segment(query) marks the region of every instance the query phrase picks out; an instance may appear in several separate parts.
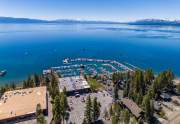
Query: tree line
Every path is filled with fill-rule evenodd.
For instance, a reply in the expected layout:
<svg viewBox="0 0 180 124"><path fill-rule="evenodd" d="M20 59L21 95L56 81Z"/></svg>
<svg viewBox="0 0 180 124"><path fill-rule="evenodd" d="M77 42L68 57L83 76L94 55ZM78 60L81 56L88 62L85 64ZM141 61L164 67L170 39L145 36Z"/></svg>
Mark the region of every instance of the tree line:
<svg viewBox="0 0 180 124"><path fill-rule="evenodd" d="M59 81L58 80L59 76L57 75L58 74L52 71L51 74L47 75L44 77L44 81L46 85L49 92L50 97L51 95L52 111L53 117L51 121L51 124L59 124L63 123L64 124L67 114L67 111L69 107L66 94L66 90L64 87L63 92L60 92L59 89L58 85Z"/></svg>
<svg viewBox="0 0 180 124"><path fill-rule="evenodd" d="M28 76L27 80L24 80L23 83L23 88L30 88L37 87L41 85L43 85L43 76L35 74L34 74L30 76Z"/></svg>
<svg viewBox="0 0 180 124"><path fill-rule="evenodd" d="M46 122L43 112L43 110L41 109L41 105L39 104L37 104L36 109L36 120L37 124L47 124L47 120Z"/></svg>
<svg viewBox="0 0 180 124"><path fill-rule="evenodd" d="M154 100L158 100L160 98L160 94L164 91L168 91L169 92L173 91L173 83L174 75L172 71L171 70L167 70L162 72L155 76L154 71L153 73L152 69L147 69L146 71L138 70L137 70L134 72L118 73L114 73L112 77L113 78L114 88L114 98L115 100L119 99L118 92L121 83L122 84L123 82L123 96L133 100L135 102L144 110L144 120L148 123L153 123L154 119L153 114L154 113L153 102Z"/></svg>
<svg viewBox="0 0 180 124"><path fill-rule="evenodd" d="M28 76L27 80L24 80L19 86L19 83L17 87L17 84L14 82L0 86L0 97L7 91L19 89L24 88L24 89L27 88L31 88L36 87L44 84L42 82L43 78L41 75L34 74L30 76Z"/></svg>
<svg viewBox="0 0 180 124"><path fill-rule="evenodd" d="M86 107L84 115L84 119L82 124L90 124L95 123L98 119L100 115L101 110L100 112L100 106L101 108L100 102L97 101L97 97L94 97L93 102L92 100L90 95L89 95L86 100Z"/></svg>
<svg viewBox="0 0 180 124"><path fill-rule="evenodd" d="M16 88L16 84L14 82L10 84L5 84L5 85L0 87L0 96L1 98L3 94L7 91L11 90L15 90Z"/></svg>

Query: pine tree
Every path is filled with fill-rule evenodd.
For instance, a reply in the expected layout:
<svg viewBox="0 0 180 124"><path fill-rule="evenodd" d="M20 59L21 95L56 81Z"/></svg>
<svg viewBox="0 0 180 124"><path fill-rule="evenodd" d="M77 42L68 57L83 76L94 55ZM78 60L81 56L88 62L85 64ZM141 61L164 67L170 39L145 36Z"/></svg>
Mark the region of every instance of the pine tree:
<svg viewBox="0 0 180 124"><path fill-rule="evenodd" d="M6 90L4 86L1 86L0 91L0 98L6 91Z"/></svg>
<svg viewBox="0 0 180 124"><path fill-rule="evenodd" d="M148 123L152 123L153 119L153 104L152 100L151 100L149 95L148 94L144 96L142 105L145 113L145 118Z"/></svg>
<svg viewBox="0 0 180 124"><path fill-rule="evenodd" d="M53 100L58 93L59 95L59 92L58 81L55 73L53 71L50 76L51 76L51 80L49 88L49 92L52 98Z"/></svg>
<svg viewBox="0 0 180 124"><path fill-rule="evenodd" d="M151 85L153 82L154 78L154 74L152 70L153 69L149 69L145 71L145 79L146 85Z"/></svg>
<svg viewBox="0 0 180 124"><path fill-rule="evenodd" d="M61 103L61 113L63 121L63 124L64 124L64 123L66 112L68 108L68 104L66 95L63 93L65 92L61 93L60 101Z"/></svg>
<svg viewBox="0 0 180 124"><path fill-rule="evenodd" d="M44 77L45 85L49 87L50 83L50 81L49 76L46 76Z"/></svg>
<svg viewBox="0 0 180 124"><path fill-rule="evenodd" d="M27 81L25 79L23 82L23 88L27 88Z"/></svg>
<svg viewBox="0 0 180 124"><path fill-rule="evenodd" d="M119 117L121 112L121 109L119 104L118 103L114 103L114 110L113 110L115 115Z"/></svg>
<svg viewBox="0 0 180 124"><path fill-rule="evenodd" d="M56 124L60 124L61 123L62 115L61 117L62 110L61 106L62 107L60 100L61 100L60 95L56 95L54 100L53 107L53 122Z"/></svg>
<svg viewBox="0 0 180 124"><path fill-rule="evenodd" d="M143 98L143 96L139 93L137 94L135 95L137 95L136 98L136 103L139 105L141 105Z"/></svg>
<svg viewBox="0 0 180 124"><path fill-rule="evenodd" d="M34 77L34 81L36 86L40 86L40 79L38 75L37 74L33 74L35 75L32 77Z"/></svg>
<svg viewBox="0 0 180 124"><path fill-rule="evenodd" d="M14 90L15 90L16 86L14 82L13 81L10 85L10 88Z"/></svg>
<svg viewBox="0 0 180 124"><path fill-rule="evenodd" d="M41 108L41 105L39 104L37 104L36 111L36 116L37 124L46 124L46 122L45 118L43 114L43 112Z"/></svg>
<svg viewBox="0 0 180 124"><path fill-rule="evenodd" d="M42 113L41 106L40 104L37 104L36 109L36 117L40 115Z"/></svg>
<svg viewBox="0 0 180 124"><path fill-rule="evenodd" d="M118 124L119 122L119 120L117 116L115 115L113 115L112 118L112 124Z"/></svg>
<svg viewBox="0 0 180 124"><path fill-rule="evenodd" d="M87 124L91 124L92 120L92 104L90 95L87 97L86 104L85 117Z"/></svg>
<svg viewBox="0 0 180 124"><path fill-rule="evenodd" d="M92 111L92 115L93 121L99 120L98 119L100 115L100 106L98 102L97 103L97 98L96 96L93 100Z"/></svg>
<svg viewBox="0 0 180 124"><path fill-rule="evenodd" d="M176 86L177 88L178 93L180 93L180 84L179 84Z"/></svg>
<svg viewBox="0 0 180 124"><path fill-rule="evenodd" d="M127 80L125 86L123 93L124 98L125 97L128 97L130 88L130 82L131 81Z"/></svg>
<svg viewBox="0 0 180 124"><path fill-rule="evenodd" d="M47 124L47 120L46 122L45 118L43 114L40 114L37 119L37 124Z"/></svg>
<svg viewBox="0 0 180 124"><path fill-rule="evenodd" d="M172 89L173 85L174 74L173 73L171 70L167 70L166 73L166 77L168 82L167 87L168 89Z"/></svg>
<svg viewBox="0 0 180 124"><path fill-rule="evenodd" d="M130 114L128 110L126 108L123 113L124 118L123 122L124 120L124 124L129 124L130 118Z"/></svg>
<svg viewBox="0 0 180 124"><path fill-rule="evenodd" d="M144 79L144 73L141 71L139 71L139 82L140 92L139 90L140 96L143 96L145 93L146 89Z"/></svg>
<svg viewBox="0 0 180 124"><path fill-rule="evenodd" d="M118 95L118 85L117 83L114 87L114 94L113 94L114 96L114 100L118 100L119 96Z"/></svg>

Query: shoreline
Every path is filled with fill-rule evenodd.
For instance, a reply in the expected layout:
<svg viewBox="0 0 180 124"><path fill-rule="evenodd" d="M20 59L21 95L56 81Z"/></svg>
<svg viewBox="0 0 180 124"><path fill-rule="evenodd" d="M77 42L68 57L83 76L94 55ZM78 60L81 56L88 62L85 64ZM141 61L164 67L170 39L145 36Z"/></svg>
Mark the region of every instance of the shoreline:
<svg viewBox="0 0 180 124"><path fill-rule="evenodd" d="M1 81L0 79L0 87L3 86L13 84L13 83L17 86L22 86L24 80L26 80L26 78L25 78L21 80L16 80L16 79L12 81L13 80L9 81L8 82L8 78L6 82L6 79L5 81L3 80Z"/></svg>
<svg viewBox="0 0 180 124"><path fill-rule="evenodd" d="M174 80L175 84L180 84L180 77L175 77Z"/></svg>
<svg viewBox="0 0 180 124"><path fill-rule="evenodd" d="M8 81L8 79L6 80L7 79L4 80L3 78L2 82L0 77L0 87L5 85L8 84L8 85L14 83L18 86L21 86L23 82L23 81L27 79L27 76L23 78L22 77L20 81L18 77L17 81L16 79ZM172 80L177 84L180 83L180 76L175 76L176 77ZM5 78L5 77L4 76L4 78Z"/></svg>
<svg viewBox="0 0 180 124"><path fill-rule="evenodd" d="M126 62L124 63L122 63L116 60L104 59L88 58L67 58L67 63L72 62L89 62L106 63L113 64L117 65L117 66L122 68L126 71L134 71L132 70L137 69L144 70L140 68L139 67ZM9 80L7 76L7 78L5 77L0 77L0 87L3 86L7 85L7 84L9 85L13 83L17 85L15 86L22 86L24 80L26 80L28 76L24 76L23 78L19 78L11 79ZM174 84L179 84L180 82L180 76L176 76L175 74L175 78L172 80L176 83ZM69 66L67 65L62 64L61 66L53 67L49 67L52 69L60 69L58 68ZM74 65L69 65L71 66L76 66L74 67L78 66L76 64ZM41 74L43 74L43 70L44 71L43 69ZM155 73L153 74L157 75L158 73L157 74ZM37 72L36 74L38 74Z"/></svg>

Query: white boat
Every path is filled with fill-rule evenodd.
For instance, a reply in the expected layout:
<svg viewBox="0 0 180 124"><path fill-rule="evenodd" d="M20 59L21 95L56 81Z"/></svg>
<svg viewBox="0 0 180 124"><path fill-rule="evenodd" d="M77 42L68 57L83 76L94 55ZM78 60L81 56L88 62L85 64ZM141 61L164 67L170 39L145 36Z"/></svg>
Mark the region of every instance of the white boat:
<svg viewBox="0 0 180 124"><path fill-rule="evenodd" d="M2 77L6 75L7 71L6 70L2 70L1 72L0 70L0 77Z"/></svg>
<svg viewBox="0 0 180 124"><path fill-rule="evenodd" d="M69 59L67 58L63 60L64 65L65 64L68 64L69 63Z"/></svg>

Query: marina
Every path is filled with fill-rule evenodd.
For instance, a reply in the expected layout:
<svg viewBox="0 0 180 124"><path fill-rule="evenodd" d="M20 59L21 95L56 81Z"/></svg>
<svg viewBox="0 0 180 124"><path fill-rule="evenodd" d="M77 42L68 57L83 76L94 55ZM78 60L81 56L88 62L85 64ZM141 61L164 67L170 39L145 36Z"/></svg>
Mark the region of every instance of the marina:
<svg viewBox="0 0 180 124"><path fill-rule="evenodd" d="M125 65L121 63L114 60L109 60L97 59L83 58L78 58L74 59L69 59L70 62L91 62L104 63L108 63L113 64L127 71L134 71L132 69Z"/></svg>
<svg viewBox="0 0 180 124"><path fill-rule="evenodd" d="M52 67L51 68L47 70L43 70L43 74L46 74L51 72L51 70L55 71L60 75L63 77L76 76L83 74L88 75L94 76L98 74L105 74L110 75L115 72L132 71L134 71L133 68L131 68L117 61L113 60L96 59L86 58L77 58L73 59L67 58L62 61L63 63L63 65L62 66Z"/></svg>

